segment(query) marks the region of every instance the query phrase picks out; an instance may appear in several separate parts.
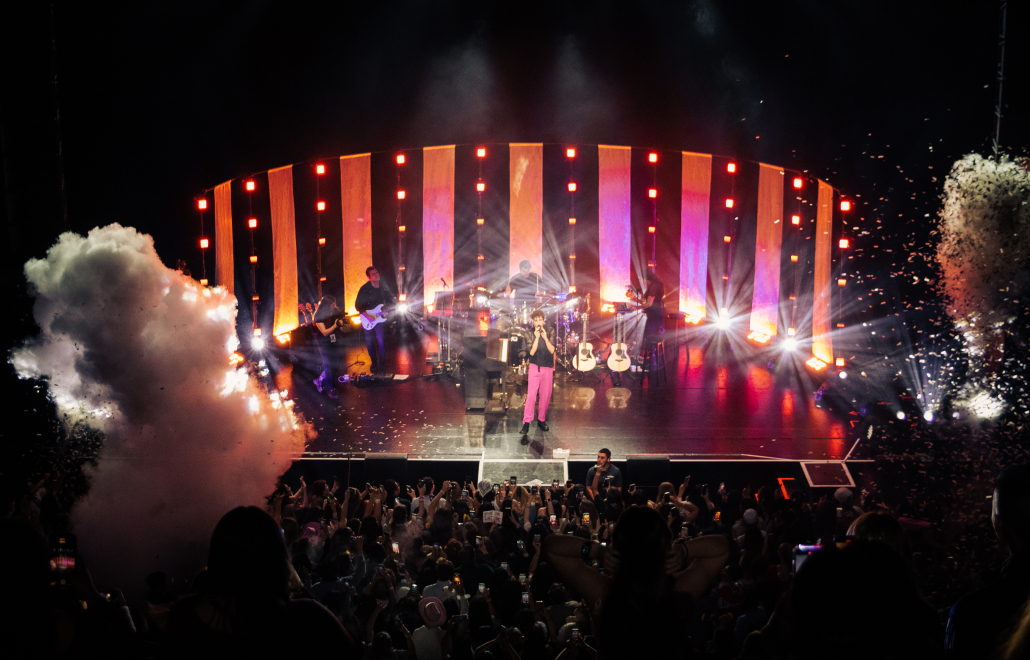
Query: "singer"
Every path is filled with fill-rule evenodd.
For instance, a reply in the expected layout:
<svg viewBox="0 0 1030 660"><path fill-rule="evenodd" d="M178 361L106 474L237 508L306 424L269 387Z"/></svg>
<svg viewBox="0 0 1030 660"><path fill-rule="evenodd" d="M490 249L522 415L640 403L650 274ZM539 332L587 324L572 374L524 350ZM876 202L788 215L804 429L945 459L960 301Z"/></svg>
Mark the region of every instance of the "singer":
<svg viewBox="0 0 1030 660"><path fill-rule="evenodd" d="M544 311L534 310L531 316L534 326L534 336L530 351L528 376L529 380L521 435L529 434L530 423L534 418L534 411L538 394L539 398L538 428L545 432L550 431L546 421L548 407L552 396L555 358L555 332L553 328L546 328Z"/></svg>

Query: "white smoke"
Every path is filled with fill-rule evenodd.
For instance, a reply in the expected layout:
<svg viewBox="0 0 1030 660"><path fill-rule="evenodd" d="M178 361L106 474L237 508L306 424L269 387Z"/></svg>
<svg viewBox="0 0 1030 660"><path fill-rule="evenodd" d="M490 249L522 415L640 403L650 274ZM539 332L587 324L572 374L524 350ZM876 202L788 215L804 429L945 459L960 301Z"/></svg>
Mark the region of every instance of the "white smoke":
<svg viewBox="0 0 1030 660"><path fill-rule="evenodd" d="M67 423L82 421L104 432L106 437L89 494L74 507L72 519L79 545L98 584L138 591L147 572L160 569L186 577L204 564L209 537L218 519L234 506L260 504L303 447L309 426L298 422L284 398L248 377L242 365L230 368L228 359L237 346L235 327L236 299L223 288L206 288L177 271L165 267L154 250L152 237L115 224L90 231L87 237L64 233L43 259L28 261L24 271L36 298L34 313L41 335L12 352L12 362L21 378L48 378L50 391Z"/></svg>

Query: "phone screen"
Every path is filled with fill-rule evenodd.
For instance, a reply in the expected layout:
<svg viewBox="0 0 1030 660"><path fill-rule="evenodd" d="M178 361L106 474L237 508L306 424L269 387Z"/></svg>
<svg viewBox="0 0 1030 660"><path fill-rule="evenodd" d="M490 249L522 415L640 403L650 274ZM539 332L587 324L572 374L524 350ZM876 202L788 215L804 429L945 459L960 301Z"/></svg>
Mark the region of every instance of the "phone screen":
<svg viewBox="0 0 1030 660"><path fill-rule="evenodd" d="M529 596L530 596L528 592L523 592L522 595L522 601L521 601L523 605L528 605L529 603Z"/></svg>
<svg viewBox="0 0 1030 660"><path fill-rule="evenodd" d="M555 514L551 514L550 517L550 522L552 525L557 523L556 522L557 518Z"/></svg>
<svg viewBox="0 0 1030 660"><path fill-rule="evenodd" d="M583 522L585 523L589 523L590 521L590 514L588 513L583 513Z"/></svg>
<svg viewBox="0 0 1030 660"><path fill-rule="evenodd" d="M395 553L399 553L399 545L397 542L393 542L392 545L392 551Z"/></svg>

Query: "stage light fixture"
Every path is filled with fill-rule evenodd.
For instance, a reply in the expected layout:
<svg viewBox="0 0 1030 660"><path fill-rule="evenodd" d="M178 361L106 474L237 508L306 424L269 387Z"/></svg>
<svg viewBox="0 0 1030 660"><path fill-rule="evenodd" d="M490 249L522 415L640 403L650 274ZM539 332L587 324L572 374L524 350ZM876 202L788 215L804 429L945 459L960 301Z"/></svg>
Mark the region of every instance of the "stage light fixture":
<svg viewBox="0 0 1030 660"><path fill-rule="evenodd" d="M656 266L655 262L651 261L650 260L647 264L647 267L652 269L656 267Z"/></svg>
<svg viewBox="0 0 1030 660"><path fill-rule="evenodd" d="M406 266L402 265L398 267L398 269L401 273L402 272L406 271Z"/></svg>
<svg viewBox="0 0 1030 660"><path fill-rule="evenodd" d="M483 218L477 218L477 225L479 226L483 226L485 223L485 219Z"/></svg>
<svg viewBox="0 0 1030 660"><path fill-rule="evenodd" d="M845 324L841 322L838 322L836 325L837 328L844 328L845 326Z"/></svg>
<svg viewBox="0 0 1030 660"><path fill-rule="evenodd" d="M256 186L254 181L252 180L247 180L245 183L245 187L246 191L250 192L254 191Z"/></svg>
<svg viewBox="0 0 1030 660"><path fill-rule="evenodd" d="M796 189L801 189L803 186L803 179L799 177L795 177L793 180L793 187Z"/></svg>
<svg viewBox="0 0 1030 660"><path fill-rule="evenodd" d="M262 336L262 332L261 328L254 328L253 331L253 336L258 337Z"/></svg>
<svg viewBox="0 0 1030 660"><path fill-rule="evenodd" d="M476 295L475 299L477 306L485 306L488 301L488 297L484 295Z"/></svg>
<svg viewBox="0 0 1030 660"><path fill-rule="evenodd" d="M252 295L252 301L259 301L260 297L257 295Z"/></svg>
<svg viewBox="0 0 1030 660"><path fill-rule="evenodd" d="M730 325L730 321L728 317L722 314L717 318L716 325L717 329L723 331L729 329Z"/></svg>
<svg viewBox="0 0 1030 660"><path fill-rule="evenodd" d="M734 200L731 198L726 198L725 202L725 206L728 210L734 208Z"/></svg>
<svg viewBox="0 0 1030 660"><path fill-rule="evenodd" d="M253 350L258 351L262 351L265 347L265 340L259 337L254 337L252 340L252 346Z"/></svg>
<svg viewBox="0 0 1030 660"><path fill-rule="evenodd" d="M200 284L203 286L208 286L209 281L207 278L203 278L200 280Z"/></svg>
<svg viewBox="0 0 1030 660"><path fill-rule="evenodd" d="M318 244L323 247L326 243L326 239L324 237L320 237L318 240Z"/></svg>
<svg viewBox="0 0 1030 660"><path fill-rule="evenodd" d="M200 239L200 248L203 249L207 249L209 246L209 239L205 238L201 238L203 239Z"/></svg>
<svg viewBox="0 0 1030 660"><path fill-rule="evenodd" d="M577 183L575 182L569 182L568 185L568 190L571 194L572 193L577 191Z"/></svg>
<svg viewBox="0 0 1030 660"><path fill-rule="evenodd" d="M789 298L789 300L796 300L796 296L794 295L790 295Z"/></svg>
<svg viewBox="0 0 1030 660"><path fill-rule="evenodd" d="M326 207L326 203L323 201L318 201L316 207L318 211L324 211Z"/></svg>
<svg viewBox="0 0 1030 660"><path fill-rule="evenodd" d="M650 188L648 191L648 197L652 199L656 198L657 196L657 190L654 188Z"/></svg>
<svg viewBox="0 0 1030 660"><path fill-rule="evenodd" d="M790 326L787 330L788 337L794 337L796 333L796 332L795 328L791 327Z"/></svg>
<svg viewBox="0 0 1030 660"><path fill-rule="evenodd" d="M406 199L406 191L402 190L398 190L397 193L397 198L398 200L402 200Z"/></svg>
<svg viewBox="0 0 1030 660"><path fill-rule="evenodd" d="M614 312L615 308L613 303L603 303L601 307L601 312Z"/></svg>
<svg viewBox="0 0 1030 660"><path fill-rule="evenodd" d="M406 226L404 225L399 225L398 227L398 231L401 233L405 233L406 231Z"/></svg>
<svg viewBox="0 0 1030 660"><path fill-rule="evenodd" d="M727 235L725 235L724 238L724 243L730 243L732 239L731 236Z"/></svg>
<svg viewBox="0 0 1030 660"><path fill-rule="evenodd" d="M259 258L255 255L251 255L249 259L250 259L250 263L257 263L258 259Z"/></svg>
<svg viewBox="0 0 1030 660"><path fill-rule="evenodd" d="M481 182L478 182L476 186L476 190L481 193L485 191L486 187L485 183Z"/></svg>
<svg viewBox="0 0 1030 660"><path fill-rule="evenodd" d="M658 162L658 154L654 152L650 152L648 157L648 161L653 164Z"/></svg>
<svg viewBox="0 0 1030 660"><path fill-rule="evenodd" d="M407 297L405 293L402 293L398 295L399 302L405 302L407 301Z"/></svg>
<svg viewBox="0 0 1030 660"><path fill-rule="evenodd" d="M838 375L840 379L844 380L847 379L848 375L846 371L840 371Z"/></svg>
<svg viewBox="0 0 1030 660"><path fill-rule="evenodd" d="M838 287L842 287L846 286L847 282L847 280L843 278L839 278L837 281Z"/></svg>
<svg viewBox="0 0 1030 660"><path fill-rule="evenodd" d="M799 255L791 255L791 257L790 258L792 263L794 263L798 262L799 257L797 256Z"/></svg>
<svg viewBox="0 0 1030 660"><path fill-rule="evenodd" d="M901 421L904 421L907 417L906 413L902 411L898 411L896 414L896 418Z"/></svg>
<svg viewBox="0 0 1030 660"><path fill-rule="evenodd" d="M695 325L699 324L703 318L703 315L699 314L688 314L685 318L685 322L690 324Z"/></svg>
<svg viewBox="0 0 1030 660"><path fill-rule="evenodd" d="M485 158L486 154L486 149L481 147L477 149L477 157L481 158Z"/></svg>
<svg viewBox="0 0 1030 660"><path fill-rule="evenodd" d="M800 225L801 220L799 215L792 215L791 217L791 221L793 225Z"/></svg>
<svg viewBox="0 0 1030 660"><path fill-rule="evenodd" d="M197 205L199 210L206 210L208 205L207 200L203 198L197 200Z"/></svg>
<svg viewBox="0 0 1030 660"><path fill-rule="evenodd" d="M402 302L397 305L397 310L402 313L406 313L409 311L409 307L408 303L404 302Z"/></svg>
<svg viewBox="0 0 1030 660"><path fill-rule="evenodd" d="M932 410L928 410L923 413L923 417L925 421L929 422L933 422L934 418L934 414Z"/></svg>
<svg viewBox="0 0 1030 660"><path fill-rule="evenodd" d="M484 260L484 255L480 254L477 256L477 260L481 260L480 261Z"/></svg>
<svg viewBox="0 0 1030 660"><path fill-rule="evenodd" d="M326 276L321 276L320 279L320 281L325 282L327 280Z"/></svg>
<svg viewBox="0 0 1030 660"><path fill-rule="evenodd" d="M651 234L655 234L656 232L656 227L654 226L649 226L648 228L648 232Z"/></svg>
<svg viewBox="0 0 1030 660"><path fill-rule="evenodd" d="M841 238L839 241L839 246L841 249L845 249L849 248L850 242L849 244L849 239L845 238Z"/></svg>
<svg viewBox="0 0 1030 660"><path fill-rule="evenodd" d="M569 255L569 259L575 260L576 259L576 255L573 253Z"/></svg>
<svg viewBox="0 0 1030 660"><path fill-rule="evenodd" d="M783 348L785 351L792 352L797 349L797 341L794 337L789 337L783 341Z"/></svg>
<svg viewBox="0 0 1030 660"><path fill-rule="evenodd" d="M576 218L574 217L570 217L569 220L569 224L574 226L575 224L576 226Z"/></svg>
<svg viewBox="0 0 1030 660"><path fill-rule="evenodd" d="M842 200L840 203L840 210L843 212L849 212L851 209L851 202L847 200Z"/></svg>
<svg viewBox="0 0 1030 660"><path fill-rule="evenodd" d="M767 334L760 331L755 330L748 334L747 338L761 344L767 343L771 337L771 336Z"/></svg>
<svg viewBox="0 0 1030 660"><path fill-rule="evenodd" d="M835 359L835 366L838 367L842 367L846 366L846 362L844 358L840 357L836 358Z"/></svg>
<svg viewBox="0 0 1030 660"><path fill-rule="evenodd" d="M569 293L576 293L577 289L576 285L570 285L569 288Z"/></svg>
<svg viewBox="0 0 1030 660"><path fill-rule="evenodd" d="M289 333L283 333L285 334L280 334L276 336L277 341L281 344L285 344L289 342L291 337Z"/></svg>
<svg viewBox="0 0 1030 660"><path fill-rule="evenodd" d="M320 164L322 163L316 165L316 174L321 175L325 174L325 168L324 164Z"/></svg>
<svg viewBox="0 0 1030 660"><path fill-rule="evenodd" d="M576 156L576 149L574 148L567 148L566 151L566 157L570 159L575 158Z"/></svg>
<svg viewBox="0 0 1030 660"><path fill-rule="evenodd" d="M733 174L735 173L737 168L736 164L731 162L727 164L727 168L726 169L728 173Z"/></svg>
<svg viewBox="0 0 1030 660"><path fill-rule="evenodd" d="M828 365L824 361L814 356L804 363L815 371L820 371Z"/></svg>
<svg viewBox="0 0 1030 660"><path fill-rule="evenodd" d="M396 162L398 165L402 165L406 163L406 158L404 154L398 154L396 157Z"/></svg>

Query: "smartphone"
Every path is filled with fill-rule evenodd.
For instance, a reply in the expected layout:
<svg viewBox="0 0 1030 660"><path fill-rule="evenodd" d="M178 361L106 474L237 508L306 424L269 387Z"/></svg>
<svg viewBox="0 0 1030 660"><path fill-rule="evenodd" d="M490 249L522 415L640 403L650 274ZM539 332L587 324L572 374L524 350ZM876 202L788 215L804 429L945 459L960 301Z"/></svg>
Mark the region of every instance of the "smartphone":
<svg viewBox="0 0 1030 660"><path fill-rule="evenodd" d="M467 491L462 491L462 495L461 499L466 502L469 496Z"/></svg>
<svg viewBox="0 0 1030 660"><path fill-rule="evenodd" d="M558 488L559 486L559 480L555 479L552 482L552 488Z"/></svg>
<svg viewBox="0 0 1030 660"><path fill-rule="evenodd" d="M600 544L601 547L606 547L607 545L608 544L604 541L603 540Z"/></svg>
<svg viewBox="0 0 1030 660"><path fill-rule="evenodd" d="M493 486L493 490L496 492L500 490L500 485L495 483Z"/></svg>
<svg viewBox="0 0 1030 660"><path fill-rule="evenodd" d="M517 485L517 477L516 475L512 475L510 479L510 483L513 485Z"/></svg>
<svg viewBox="0 0 1030 660"><path fill-rule="evenodd" d="M584 512L582 517L584 525L585 524L590 522L590 514L585 512Z"/></svg>
<svg viewBox="0 0 1030 660"><path fill-rule="evenodd" d="M553 526L557 524L557 518L555 514L551 514L550 517L550 522Z"/></svg>
<svg viewBox="0 0 1030 660"><path fill-rule="evenodd" d="M630 484L629 489L631 490L635 490L636 486L636 484Z"/></svg>
<svg viewBox="0 0 1030 660"><path fill-rule="evenodd" d="M714 521L716 522L720 522L721 518L721 513L720 511L716 511L714 515Z"/></svg>
<svg viewBox="0 0 1030 660"><path fill-rule="evenodd" d="M485 594L486 588L486 587L485 583L479 583L478 588L478 593L481 595Z"/></svg>
<svg viewBox="0 0 1030 660"><path fill-rule="evenodd" d="M459 575L455 575L454 578L454 580L457 585L461 585L462 582L460 577Z"/></svg>
<svg viewBox="0 0 1030 660"><path fill-rule="evenodd" d="M453 620L458 621L467 621L468 619L468 615L466 615L458 614L453 617Z"/></svg>
<svg viewBox="0 0 1030 660"><path fill-rule="evenodd" d="M439 544L435 544L435 542L433 546L434 550L435 551L439 551L440 548Z"/></svg>
<svg viewBox="0 0 1030 660"><path fill-rule="evenodd" d="M579 638L579 633L578 629L574 628L571 631L571 640L576 642Z"/></svg>
<svg viewBox="0 0 1030 660"><path fill-rule="evenodd" d="M524 544L523 540L519 539L518 541L517 539L517 545L520 550L524 549Z"/></svg>
<svg viewBox="0 0 1030 660"><path fill-rule="evenodd" d="M508 563L506 562L502 562L501 565L501 570L506 571L508 570Z"/></svg>
<svg viewBox="0 0 1030 660"><path fill-rule="evenodd" d="M52 544L51 551L50 568L52 576L61 584L65 584L67 577L75 570L77 545L77 538L73 535L63 535L55 538Z"/></svg>
<svg viewBox="0 0 1030 660"><path fill-rule="evenodd" d="M671 501L671 493L665 493L663 497L664 504L665 503L670 503Z"/></svg>
<svg viewBox="0 0 1030 660"><path fill-rule="evenodd" d="M527 580L527 575L524 573L520 573L519 577L519 581L521 584L525 584Z"/></svg>
<svg viewBox="0 0 1030 660"><path fill-rule="evenodd" d="M393 553L398 554L400 549L399 546L398 542L393 542L392 545L392 549Z"/></svg>
<svg viewBox="0 0 1030 660"><path fill-rule="evenodd" d="M323 518L324 519L321 519L320 523L322 527L326 527L327 525L327 520Z"/></svg>
<svg viewBox="0 0 1030 660"><path fill-rule="evenodd" d="M483 540L481 536L477 536L476 539L476 545L478 546L482 545Z"/></svg>
<svg viewBox="0 0 1030 660"><path fill-rule="evenodd" d="M815 545L800 545L795 548L793 557L792 568L794 574L796 575L809 556L821 549L821 546Z"/></svg>
<svg viewBox="0 0 1030 660"><path fill-rule="evenodd" d="M531 492L533 495L537 495L539 491L537 484L531 487Z"/></svg>
<svg viewBox="0 0 1030 660"><path fill-rule="evenodd" d="M541 535L539 534L535 534L534 537L534 542L539 542L541 539Z"/></svg>
<svg viewBox="0 0 1030 660"><path fill-rule="evenodd" d="M522 595L522 599L521 601L523 605L528 605L530 600L530 594L527 592L523 592Z"/></svg>
<svg viewBox="0 0 1030 660"><path fill-rule="evenodd" d="M837 507L836 512L836 516L837 518L841 518L842 516L842 509L841 507Z"/></svg>

